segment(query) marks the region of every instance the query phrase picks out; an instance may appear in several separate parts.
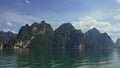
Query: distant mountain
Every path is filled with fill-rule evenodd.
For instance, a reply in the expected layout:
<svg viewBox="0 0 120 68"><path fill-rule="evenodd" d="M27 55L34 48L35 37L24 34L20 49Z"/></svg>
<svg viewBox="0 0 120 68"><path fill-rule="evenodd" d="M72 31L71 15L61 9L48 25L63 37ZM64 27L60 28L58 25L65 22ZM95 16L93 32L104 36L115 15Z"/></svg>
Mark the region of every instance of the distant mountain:
<svg viewBox="0 0 120 68"><path fill-rule="evenodd" d="M11 39L9 38L15 37L18 35L11 32L6 32L0 31L0 42L5 43L3 44L9 43L7 42Z"/></svg>
<svg viewBox="0 0 120 68"><path fill-rule="evenodd" d="M30 27L27 23L25 26L22 26L18 33L17 37L15 38L13 38L9 41L7 46L5 47L14 48L12 47L17 48L19 47L24 48L28 48L26 47L31 48L53 48L53 44L54 46L54 48L85 48L92 47L93 49L93 46L89 40L87 38L84 33L81 32L81 30L77 30L69 23L62 24L59 28L54 31L53 30L50 24L45 23L45 21L42 21L40 24L35 22L36 23L33 23Z"/></svg>
<svg viewBox="0 0 120 68"><path fill-rule="evenodd" d="M19 48L17 47L25 48L29 47L30 49L30 47L35 48L47 48L52 47L53 41L53 36L54 32L50 24L48 24L44 21L41 21L41 23L36 23L38 22L33 23L30 27L27 23L25 26L22 26L18 33L17 38L14 38L10 40L8 44L10 44L6 47Z"/></svg>
<svg viewBox="0 0 120 68"><path fill-rule="evenodd" d="M116 44L115 42L115 47L118 47L119 49L120 45L120 39L117 39Z"/></svg>
<svg viewBox="0 0 120 68"><path fill-rule="evenodd" d="M94 46L95 44L97 48L113 48L114 46L114 44L111 38L110 39L110 35L109 37L107 33L100 33L96 28L92 28L94 29L88 30L89 31L85 33L89 39L90 40L94 43Z"/></svg>
<svg viewBox="0 0 120 68"><path fill-rule="evenodd" d="M55 30L54 35L54 47L57 48L82 48L93 47L93 46L88 40L84 33L81 32L81 30L77 30L69 23L65 23L63 24L58 28Z"/></svg>

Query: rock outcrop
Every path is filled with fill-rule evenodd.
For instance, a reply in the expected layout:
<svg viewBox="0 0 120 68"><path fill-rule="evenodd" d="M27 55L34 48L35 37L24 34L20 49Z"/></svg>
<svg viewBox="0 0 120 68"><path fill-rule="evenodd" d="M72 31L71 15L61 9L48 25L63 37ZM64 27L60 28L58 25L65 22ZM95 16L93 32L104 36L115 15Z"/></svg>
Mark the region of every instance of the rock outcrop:
<svg viewBox="0 0 120 68"><path fill-rule="evenodd" d="M100 33L96 28L92 28L94 29L88 30L89 31L85 33L87 36L90 41L91 39L91 43L92 41L94 45L96 45L97 48L113 48L114 46L114 44L111 38L110 39L110 35L109 37L107 33Z"/></svg>
<svg viewBox="0 0 120 68"><path fill-rule="evenodd" d="M17 38L15 39L12 40L14 41L10 41L9 44L11 44L12 47L17 48L22 47L20 48L25 48L30 47L28 48L33 47L34 48L35 47L40 48L38 47L43 48L48 48L49 46L53 44L53 36L54 32L50 24L48 24L44 21L40 21L42 22L40 24L36 22L34 23L30 26L27 24L24 26L22 26L18 33Z"/></svg>
<svg viewBox="0 0 120 68"><path fill-rule="evenodd" d="M93 46L89 41L84 33L81 32L81 30L77 30L69 23L65 23L63 24L58 28L55 30L54 35L54 48L80 48L83 47L81 48L93 47Z"/></svg>

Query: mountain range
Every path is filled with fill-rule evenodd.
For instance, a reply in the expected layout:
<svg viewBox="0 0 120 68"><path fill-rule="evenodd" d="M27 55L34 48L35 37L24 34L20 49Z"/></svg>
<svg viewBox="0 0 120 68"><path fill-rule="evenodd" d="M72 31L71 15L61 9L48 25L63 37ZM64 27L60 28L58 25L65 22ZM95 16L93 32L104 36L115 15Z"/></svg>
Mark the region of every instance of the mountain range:
<svg viewBox="0 0 120 68"><path fill-rule="evenodd" d="M106 33L101 33L95 28L94 28L90 30L87 31L89 32L84 33L80 30L75 29L70 23L65 23L60 26L55 30L54 31L50 24L46 23L43 19L43 21L41 21L41 23L34 22L31 26L27 24L26 25L21 27L17 35L16 34L12 36L10 34L10 38L6 39L8 40L2 41L2 43L7 43L4 45L2 45L6 48L41 48L39 49L48 48L53 48L57 49L58 48L62 49L65 48L65 49L78 48L82 49L85 48L113 48L114 46L114 44L112 40L108 34ZM2 39L5 39L6 36L2 36L5 37Z"/></svg>

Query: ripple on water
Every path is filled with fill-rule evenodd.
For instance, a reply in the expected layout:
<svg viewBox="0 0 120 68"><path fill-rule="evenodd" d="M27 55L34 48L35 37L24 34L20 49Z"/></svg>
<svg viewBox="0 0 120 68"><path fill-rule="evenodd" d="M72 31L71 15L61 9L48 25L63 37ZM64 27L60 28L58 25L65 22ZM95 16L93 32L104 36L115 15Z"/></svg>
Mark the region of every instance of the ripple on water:
<svg viewBox="0 0 120 68"><path fill-rule="evenodd" d="M15 59L18 59L14 56L1 56L0 59L0 68L9 68L7 67L12 68L17 68L17 60Z"/></svg>
<svg viewBox="0 0 120 68"><path fill-rule="evenodd" d="M98 61L86 60L81 60L83 61L79 60L81 61L77 61L74 65L75 68L100 68L98 67L103 68L112 68L111 65L112 61Z"/></svg>

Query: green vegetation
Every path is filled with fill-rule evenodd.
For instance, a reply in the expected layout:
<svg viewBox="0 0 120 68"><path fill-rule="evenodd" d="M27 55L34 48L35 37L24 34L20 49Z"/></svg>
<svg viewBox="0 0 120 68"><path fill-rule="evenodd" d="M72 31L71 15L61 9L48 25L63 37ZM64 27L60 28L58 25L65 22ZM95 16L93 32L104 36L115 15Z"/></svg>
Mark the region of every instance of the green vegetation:
<svg viewBox="0 0 120 68"><path fill-rule="evenodd" d="M31 32L30 27L27 23L24 27L23 25L22 27L18 33L17 38L19 41L22 40L29 40L31 36L30 30Z"/></svg>
<svg viewBox="0 0 120 68"><path fill-rule="evenodd" d="M42 48L51 48L53 44L53 38L54 32L51 26L52 25L46 24L43 20L38 28L39 29L38 32L39 34L36 34L35 37L31 42L29 46L29 47ZM36 26L37 26L37 25L36 24ZM39 33L39 32L40 32L41 33Z"/></svg>
<svg viewBox="0 0 120 68"><path fill-rule="evenodd" d="M76 48L83 47L87 48L88 47L93 47L93 46L88 40L84 33L81 32L81 30L77 30L69 23L64 23L66 24L62 24L59 28L55 30L54 41L54 47L57 48Z"/></svg>
<svg viewBox="0 0 120 68"><path fill-rule="evenodd" d="M94 28L91 30L90 30L84 34L81 30L77 30L69 23L65 23L63 24L54 31L50 24L48 24L44 21L41 21L41 23L34 22L30 27L27 23L25 26L22 26L18 33L17 37L14 37L10 39L8 43L5 47L8 48L14 48L12 47L17 48L17 47L26 48L37 48L42 49L46 48L44 49L51 48L63 48L67 49L76 48L74 49L79 48L112 48L114 44L110 37L105 33L101 33L95 28Z"/></svg>
<svg viewBox="0 0 120 68"><path fill-rule="evenodd" d="M17 38L17 39L19 43L18 45L16 46L22 46L24 47L24 45L28 45L25 47L30 47L35 48L33 47L38 48L49 48L51 44L52 46L53 42L53 36L54 32L50 24L48 24L44 21L40 21L42 22L40 24L36 22L34 23L30 26L28 24L22 27L19 32ZM20 43L21 41L22 43L22 45Z"/></svg>

